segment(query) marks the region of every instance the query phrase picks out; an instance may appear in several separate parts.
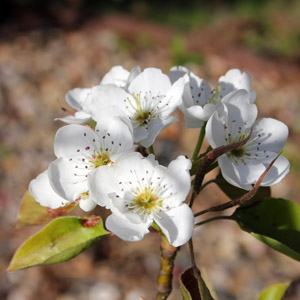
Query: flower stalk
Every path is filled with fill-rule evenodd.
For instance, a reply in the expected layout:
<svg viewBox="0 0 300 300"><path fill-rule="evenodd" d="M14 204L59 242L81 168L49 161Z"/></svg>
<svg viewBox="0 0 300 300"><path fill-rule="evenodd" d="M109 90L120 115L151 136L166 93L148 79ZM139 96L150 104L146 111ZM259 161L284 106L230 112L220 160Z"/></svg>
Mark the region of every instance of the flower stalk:
<svg viewBox="0 0 300 300"><path fill-rule="evenodd" d="M162 240L160 248L160 269L157 280L157 289L158 291L156 295L156 300L163 300L167 299L172 290L172 283L174 264L177 252L179 248L173 247L168 241L165 237L162 237Z"/></svg>

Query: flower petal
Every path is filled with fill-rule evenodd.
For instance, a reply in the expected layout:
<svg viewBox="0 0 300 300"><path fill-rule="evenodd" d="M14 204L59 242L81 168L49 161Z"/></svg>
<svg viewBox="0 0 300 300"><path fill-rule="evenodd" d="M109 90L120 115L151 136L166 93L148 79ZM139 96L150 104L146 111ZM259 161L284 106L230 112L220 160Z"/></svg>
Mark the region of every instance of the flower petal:
<svg viewBox="0 0 300 300"><path fill-rule="evenodd" d="M99 136L91 129L85 126L74 124L68 125L63 127L58 130L55 137L54 146L54 152L57 157L61 157L70 155L78 153L82 153L82 154L86 153L88 156L90 149L96 149L97 141L99 144ZM95 140L95 142L92 141Z"/></svg>
<svg viewBox="0 0 300 300"><path fill-rule="evenodd" d="M97 206L97 202L96 204L91 198L87 199L80 199L79 201L79 205L81 209L87 212L91 211Z"/></svg>
<svg viewBox="0 0 300 300"><path fill-rule="evenodd" d="M177 205L185 200L190 190L191 184L191 182L189 170L191 169L192 165L191 161L183 156L181 155L182 156L178 156L175 160L171 161L168 167L168 171L170 179L173 181L173 185L176 186L176 193L171 201L175 201L174 197L175 198L177 199L178 203Z"/></svg>
<svg viewBox="0 0 300 300"><path fill-rule="evenodd" d="M148 229L149 225L148 223L141 223L139 224L133 223L126 219L121 217L114 214L111 214L106 220L105 224L108 230L109 230L114 233L120 238L125 241L133 242L136 241L143 239L144 235L150 232L149 231Z"/></svg>
<svg viewBox="0 0 300 300"><path fill-rule="evenodd" d="M222 98L229 93L235 90L242 89L247 90L250 94L250 103L254 103L256 96L256 92L251 90L251 79L249 75L245 72L242 72L238 69L230 69L225 75L220 77L219 80L218 85L221 86L220 97Z"/></svg>
<svg viewBox="0 0 300 300"><path fill-rule="evenodd" d="M159 213L159 217L154 217L155 221L161 229L167 238L171 245L178 247L188 242L192 235L194 226L194 217L193 213L186 203L179 206Z"/></svg>
<svg viewBox="0 0 300 300"><path fill-rule="evenodd" d="M250 183L246 184L242 184L241 181L240 175L234 166L233 160L229 159L226 155L222 155L224 156L219 157L218 162L222 175L227 182L235 186L246 190L250 190L252 189L252 185Z"/></svg>
<svg viewBox="0 0 300 300"><path fill-rule="evenodd" d="M68 124L85 124L91 121L91 115L82 111L77 111L79 112L75 112L74 116L71 116L71 115L61 118L57 118L54 120L59 120L64 122Z"/></svg>
<svg viewBox="0 0 300 300"><path fill-rule="evenodd" d="M278 183L289 173L290 169L290 164L288 160L283 156L279 156L273 165L264 178L261 184L263 186L270 186L274 185ZM265 167L269 167L266 164Z"/></svg>
<svg viewBox="0 0 300 300"><path fill-rule="evenodd" d="M29 186L29 190L31 194L37 202L43 206L49 207L53 209L55 209L63 206L69 202L65 199L61 197L55 192L50 184L48 176L48 171L46 170L30 182Z"/></svg>
<svg viewBox="0 0 300 300"><path fill-rule="evenodd" d="M76 88L67 92L67 93L65 96L66 100L70 106L74 108L79 111L82 110L82 104L84 103L88 96L91 92L91 88Z"/></svg>
<svg viewBox="0 0 300 300"><path fill-rule="evenodd" d="M169 78L167 75L163 74L161 70L157 68L147 68L137 76L130 84L128 88L129 92L137 94L144 93L151 91L152 96L162 95L166 95L166 94L171 87L171 83Z"/></svg>
<svg viewBox="0 0 300 300"><path fill-rule="evenodd" d="M198 124L200 120L201 121L207 121L216 110L216 106L215 105L211 103L207 103L202 107L199 105L194 105L188 108L187 109L188 114L194 118L198 119Z"/></svg>
<svg viewBox="0 0 300 300"><path fill-rule="evenodd" d="M263 118L256 121L253 125L253 129L252 136L257 139L255 144L259 143L259 147L261 151L263 150L270 151L275 153L279 153L282 149L286 142L288 135L288 127L282 122L278 120L270 118Z"/></svg>
<svg viewBox="0 0 300 300"><path fill-rule="evenodd" d="M111 155L110 159L114 161L114 156L119 154L125 151L133 150L133 130L132 125L128 118L122 117L112 117L108 118L102 118L101 122L98 122L95 129L97 133L102 135L107 137L105 138L110 138L109 146L108 146L111 151Z"/></svg>
<svg viewBox="0 0 300 300"><path fill-rule="evenodd" d="M56 193L57 193L62 197L70 201L74 201L79 198L81 194L88 191L87 175L90 171L84 168L85 167L79 168L81 167L76 168L76 162L81 160L81 156L79 155L75 156L69 157L61 157L50 163L48 170L49 180L51 185Z"/></svg>
<svg viewBox="0 0 300 300"><path fill-rule="evenodd" d="M101 84L114 84L120 87L124 87L125 86L129 75L129 71L128 71L121 66L115 66L110 69L110 70L103 78L100 83Z"/></svg>

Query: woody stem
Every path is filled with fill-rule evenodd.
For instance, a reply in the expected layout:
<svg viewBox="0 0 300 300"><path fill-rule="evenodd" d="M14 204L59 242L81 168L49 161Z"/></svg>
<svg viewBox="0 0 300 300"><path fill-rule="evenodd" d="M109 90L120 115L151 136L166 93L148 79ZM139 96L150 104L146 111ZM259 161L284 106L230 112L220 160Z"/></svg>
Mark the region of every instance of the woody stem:
<svg viewBox="0 0 300 300"><path fill-rule="evenodd" d="M169 244L168 240L164 237L162 237L162 240L160 250L160 269L157 280L157 289L156 300L163 300L167 299L170 294L172 290L172 283L174 264L175 258L178 250L179 249Z"/></svg>

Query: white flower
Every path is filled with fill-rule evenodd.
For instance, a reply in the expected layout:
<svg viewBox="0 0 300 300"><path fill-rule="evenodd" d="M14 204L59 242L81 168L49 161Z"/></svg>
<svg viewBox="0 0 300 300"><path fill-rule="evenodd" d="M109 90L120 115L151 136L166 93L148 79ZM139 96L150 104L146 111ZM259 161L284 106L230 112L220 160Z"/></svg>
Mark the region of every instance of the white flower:
<svg viewBox="0 0 300 300"><path fill-rule="evenodd" d="M244 146L233 150L219 157L218 161L223 177L231 184L249 191L272 161L281 151L287 139L288 133L288 129L285 124L277 120L269 118L264 118L256 120L257 114L257 109L256 105L251 103L251 94L244 90L238 90L232 92L226 96L217 105L217 109L209 120L206 127L206 136L211 146L214 148L239 141L247 137L251 133L251 127L253 131L249 140ZM279 156L261 183L262 186L270 186L279 182L286 176L289 171L289 162L285 157Z"/></svg>
<svg viewBox="0 0 300 300"><path fill-rule="evenodd" d="M131 124L125 119L117 117L104 119L96 125L95 131L85 126L74 124L65 126L59 129L55 137L54 150L57 159L50 164L48 170L49 180L51 185L56 193L69 201L84 201L87 208L90 204L94 203L89 194L87 179L90 174L99 167L100 168L105 165L110 165L123 153L133 150L133 140Z"/></svg>
<svg viewBox="0 0 300 300"><path fill-rule="evenodd" d="M204 122L208 120L216 108L216 103L229 93L235 90L244 89L250 92L250 99L252 104L255 100L256 92L251 90L251 80L248 74L237 69L230 69L225 75L220 77L216 89L212 90L206 81L200 78L186 68L181 66L171 68L169 75L172 83L181 77L185 76L185 85L182 104L179 108L184 114L186 127L191 128L198 128L203 126Z"/></svg>
<svg viewBox="0 0 300 300"><path fill-rule="evenodd" d="M178 119L169 115L181 104L183 91L184 79L182 78L177 81L172 85L168 76L162 73L161 70L154 68L148 68L135 77L130 83L127 90L118 87L114 85L106 85L98 86L97 92L99 96L93 98L90 105L94 121L100 120L103 116L102 109L108 106L112 106L116 109L121 109L131 121L133 126L134 137L134 141L139 143L145 147L151 146L159 132Z"/></svg>
<svg viewBox="0 0 300 300"><path fill-rule="evenodd" d="M126 241L137 241L142 239L144 235L150 231L148 229L154 221L159 226L172 245L176 247L186 243L190 238L193 232L194 218L191 209L183 202L188 194L191 185L189 171L191 167L191 161L182 156L180 156L169 164L168 168L159 165L152 155L145 158L140 154L134 152L130 154L121 156L110 169L108 166L101 167L89 177L90 192L94 200L100 205L111 209L112 213L106 220L106 227L122 239Z"/></svg>
<svg viewBox="0 0 300 300"><path fill-rule="evenodd" d="M130 72L120 66L115 66L105 75L99 85L94 86L90 88L75 88L67 92L65 97L68 104L73 108L77 110L74 115L70 115L62 118L58 118L55 120L60 120L66 123L71 124L85 124L92 120L91 111L89 104L92 100L96 101L100 98L97 92L99 86L107 84L113 84L120 87L127 88L130 83L141 71L139 66L133 68Z"/></svg>

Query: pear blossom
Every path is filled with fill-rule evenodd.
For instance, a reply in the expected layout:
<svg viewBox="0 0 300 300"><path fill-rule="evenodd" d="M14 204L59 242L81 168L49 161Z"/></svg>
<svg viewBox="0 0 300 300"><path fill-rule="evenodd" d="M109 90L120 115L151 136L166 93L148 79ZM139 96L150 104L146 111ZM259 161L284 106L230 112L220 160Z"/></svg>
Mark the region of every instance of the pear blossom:
<svg viewBox="0 0 300 300"><path fill-rule="evenodd" d="M181 103L184 83L184 79L182 77L172 85L168 76L162 73L160 69L152 68L147 68L133 79L126 90L115 85L106 85L98 86L97 91L98 95L97 100L94 96L89 104L91 108L92 114L94 120L100 120L103 116L102 110L106 107L111 106L116 110L121 110L129 119L133 125L134 141L145 147L151 146L159 132L178 119L170 115Z"/></svg>
<svg viewBox="0 0 300 300"><path fill-rule="evenodd" d="M62 118L58 118L55 120L60 120L66 123L71 124L85 124L92 120L91 110L88 104L91 102L90 98L97 100L99 96L97 92L99 86L107 84L113 84L120 87L127 88L130 83L141 71L139 66L132 69L131 72L128 71L121 66L114 66L103 78L99 84L89 88L75 88L67 92L65 96L67 103L73 108L77 111L72 115L67 116Z"/></svg>
<svg viewBox="0 0 300 300"><path fill-rule="evenodd" d="M183 202L188 194L191 186L189 171L191 167L191 161L182 156L171 162L167 168L158 164L153 155L150 155L146 158L139 153L133 152L133 153L119 157L112 167L104 166L92 173L88 180L90 192L92 197L100 206L104 206L111 209L112 213L106 220L106 228L125 241L139 241L149 232L149 228L154 222L158 225L172 245L176 247L184 244L190 239L193 231L194 217L190 208Z"/></svg>
<svg viewBox="0 0 300 300"><path fill-rule="evenodd" d="M54 147L54 151L57 159L50 163L48 170L49 181L54 191L60 196L68 201L79 201L88 210L92 209L97 205L90 196L87 181L89 175L97 169L105 165L111 166L116 159L123 153L129 152L133 150L133 144L132 127L128 120L120 117L113 117L104 119L96 125L95 131L86 126L75 124L65 126L59 129L55 136Z"/></svg>
<svg viewBox="0 0 300 300"><path fill-rule="evenodd" d="M288 133L288 127L283 123L277 120L270 118L264 118L256 120L257 114L257 109L256 105L251 103L251 94L245 90L238 90L232 92L224 97L217 105L217 109L213 114L209 120L206 127L206 136L210 144L214 148L240 141L247 137L252 130L251 136L245 145L237 149L235 149L219 157L218 163L224 178L231 184L249 191L265 170L281 151L287 139ZM261 186L270 186L278 183L286 176L289 171L289 162L285 157L280 155L275 162L262 181Z"/></svg>
<svg viewBox="0 0 300 300"><path fill-rule="evenodd" d="M182 103L179 107L185 117L185 125L189 128L198 128L203 126L204 122L208 121L208 120L216 108L216 103L229 93L235 90L244 89L250 92L250 99L251 103L254 103L256 95L255 91L251 90L251 78L246 72L242 72L238 69L230 69L225 75L220 77L216 88L213 91L204 79L200 78L186 68L181 66L176 66L171 69L169 75L172 83L185 75L185 84Z"/></svg>

